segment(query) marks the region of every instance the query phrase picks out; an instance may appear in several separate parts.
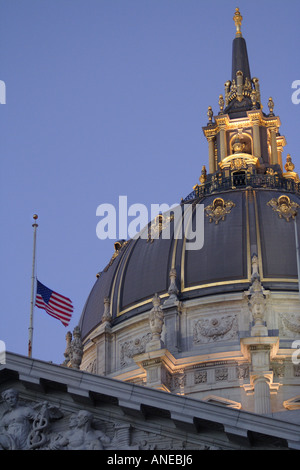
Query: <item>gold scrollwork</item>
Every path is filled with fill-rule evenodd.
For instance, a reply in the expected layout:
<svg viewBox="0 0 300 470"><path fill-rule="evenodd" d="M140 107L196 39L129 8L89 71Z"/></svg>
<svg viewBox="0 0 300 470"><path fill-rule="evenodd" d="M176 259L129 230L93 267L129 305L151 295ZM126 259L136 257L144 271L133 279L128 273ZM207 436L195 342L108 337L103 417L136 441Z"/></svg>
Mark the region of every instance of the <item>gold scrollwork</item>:
<svg viewBox="0 0 300 470"><path fill-rule="evenodd" d="M270 200L267 204L269 206L278 214L279 218L283 218L287 221L290 221L291 217L294 220L297 214L297 210L300 206L295 202L291 201L289 197L287 195L283 195L278 198L279 199L274 198Z"/></svg>
<svg viewBox="0 0 300 470"><path fill-rule="evenodd" d="M221 198L216 198L212 203L205 208L206 216L209 217L209 222L215 222L215 224L218 224L220 220L225 220L226 215L230 213L232 208L236 205L231 201L225 201Z"/></svg>
<svg viewBox="0 0 300 470"><path fill-rule="evenodd" d="M247 168L247 163L245 159L241 158L236 158L230 162L230 168L234 170L248 169Z"/></svg>
<svg viewBox="0 0 300 470"><path fill-rule="evenodd" d="M126 240L120 240L114 243L114 248L115 250L109 262L105 268L104 267L104 272L106 272L113 263L116 257L119 256L121 249L122 248L126 246L129 242L129 240L125 241Z"/></svg>
<svg viewBox="0 0 300 470"><path fill-rule="evenodd" d="M149 225L147 242L149 242L153 243L154 239L158 239L159 238L161 233L174 218L174 216L172 213L170 216L166 216L162 214L159 214L159 215L155 217L154 221Z"/></svg>

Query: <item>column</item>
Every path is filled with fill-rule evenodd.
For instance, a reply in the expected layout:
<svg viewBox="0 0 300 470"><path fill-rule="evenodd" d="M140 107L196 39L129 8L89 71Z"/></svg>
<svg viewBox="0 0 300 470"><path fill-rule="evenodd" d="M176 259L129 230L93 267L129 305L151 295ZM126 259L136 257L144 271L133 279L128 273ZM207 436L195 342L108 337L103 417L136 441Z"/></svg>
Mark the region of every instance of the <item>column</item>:
<svg viewBox="0 0 300 470"><path fill-rule="evenodd" d="M278 163L277 144L276 139L276 128L274 127L272 127L268 130L270 130L271 144L271 165L272 163L274 165Z"/></svg>
<svg viewBox="0 0 300 470"><path fill-rule="evenodd" d="M253 382L254 384L254 402L255 410L254 408L255 413L260 414L266 414L271 412L270 399L270 394L269 381L264 375L256 377Z"/></svg>
<svg viewBox="0 0 300 470"><path fill-rule="evenodd" d="M227 154L226 149L226 141L225 126L220 126L220 156L221 162L225 157L226 159Z"/></svg>
<svg viewBox="0 0 300 470"><path fill-rule="evenodd" d="M208 137L209 156L209 172L210 174L215 173L216 169L215 168L215 138L213 137Z"/></svg>
<svg viewBox="0 0 300 470"><path fill-rule="evenodd" d="M284 136L277 136L276 138L277 146L278 162L282 169L283 170L282 156L283 148L286 144L286 141Z"/></svg>
<svg viewBox="0 0 300 470"><path fill-rule="evenodd" d="M253 153L255 157L260 158L261 158L261 150L260 135L259 122L260 121L257 120L253 121Z"/></svg>

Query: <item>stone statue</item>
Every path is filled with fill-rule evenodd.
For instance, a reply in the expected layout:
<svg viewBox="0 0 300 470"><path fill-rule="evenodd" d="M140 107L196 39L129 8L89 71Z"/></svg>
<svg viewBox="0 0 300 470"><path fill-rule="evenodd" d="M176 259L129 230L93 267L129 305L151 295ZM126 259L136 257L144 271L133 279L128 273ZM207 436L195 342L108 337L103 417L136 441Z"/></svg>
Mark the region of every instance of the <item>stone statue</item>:
<svg viewBox="0 0 300 470"><path fill-rule="evenodd" d="M177 276L175 267L170 270L169 276L170 280L170 285L168 291L171 300L178 300L178 291L179 293L176 283L176 278Z"/></svg>
<svg viewBox="0 0 300 470"><path fill-rule="evenodd" d="M164 321L164 315L161 307L161 303L160 298L156 293L152 301L153 305L153 307L151 311L150 312L150 318L149 316L150 323L150 327L152 335L152 340L160 340Z"/></svg>
<svg viewBox="0 0 300 470"><path fill-rule="evenodd" d="M157 293L156 293L152 300L153 306L150 312L149 317L149 324L151 332L152 337L150 342L146 346L146 352L152 350L161 349L163 346L161 339L162 330L164 322L164 314L161 306L161 302L160 298Z"/></svg>
<svg viewBox="0 0 300 470"><path fill-rule="evenodd" d="M66 335L66 348L64 354L65 360L63 363L63 365L67 365L70 361L71 357L71 350L72 334L69 330Z"/></svg>
<svg viewBox="0 0 300 470"><path fill-rule="evenodd" d="M94 429L92 425L93 421L93 415L89 412L85 410L81 410L77 413L73 413L70 417L69 422L69 430L53 437L50 444L50 448L53 450L103 450L105 445L110 444L110 438L103 433L102 431Z"/></svg>
<svg viewBox="0 0 300 470"><path fill-rule="evenodd" d="M260 280L259 269L259 263L258 258L256 254L255 253L252 257L251 262L252 267L252 271L251 278L252 282L256 279Z"/></svg>
<svg viewBox="0 0 300 470"><path fill-rule="evenodd" d="M251 330L251 336L267 336L268 332L267 328L264 322L265 318L266 302L266 298L264 292L264 290L258 277L255 277L252 283L250 290L249 305L253 320L254 324Z"/></svg>
<svg viewBox="0 0 300 470"><path fill-rule="evenodd" d="M81 334L80 329L78 326L74 328L73 333L73 339L71 343L71 362L72 368L79 369L81 362L83 354L83 347L81 339Z"/></svg>
<svg viewBox="0 0 300 470"><path fill-rule="evenodd" d="M73 337L71 332L66 333L66 348L64 353L65 359L62 365L74 368L79 370L82 359L83 353L83 347L81 339L81 332L79 326L76 326L73 331Z"/></svg>
<svg viewBox="0 0 300 470"><path fill-rule="evenodd" d="M106 322L110 322L112 318L111 319L110 306L110 299L109 297L105 297L104 300L104 312L102 318L102 323Z"/></svg>

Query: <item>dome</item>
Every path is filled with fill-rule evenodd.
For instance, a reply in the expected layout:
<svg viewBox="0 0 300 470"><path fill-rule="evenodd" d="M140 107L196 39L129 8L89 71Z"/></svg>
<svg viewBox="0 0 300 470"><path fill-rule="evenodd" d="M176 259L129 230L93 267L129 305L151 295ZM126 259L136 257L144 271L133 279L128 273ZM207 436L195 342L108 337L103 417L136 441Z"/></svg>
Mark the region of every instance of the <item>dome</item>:
<svg viewBox="0 0 300 470"><path fill-rule="evenodd" d="M265 188L266 178L262 178L261 186L256 188L241 185L235 189L216 191L199 198L190 199L180 205L199 204L204 205L204 243L202 249L190 250L185 249L186 240L184 234L180 240L174 233L174 220L170 222L170 239L164 239L161 232L159 238L150 240L140 238L118 243L113 257L96 281L86 302L80 322L83 339L101 323L104 310L104 301L107 296L110 300L110 308L112 316L112 324L116 324L148 310L155 292L163 299L170 297L168 291L170 284L169 274L172 268L176 270L176 282L180 300L191 299L218 293L247 290L251 282L251 254L256 253L260 260L260 276L266 289L298 291L298 282L294 225L289 210L286 217L271 206L281 197L286 196L288 204L295 203L300 205L299 194L284 190L279 187ZM213 206L219 202L220 210Z"/></svg>
<svg viewBox="0 0 300 470"><path fill-rule="evenodd" d="M219 110L215 115L210 105L207 112L208 122L202 129L208 144L208 169L204 164L198 182L188 196L171 210L159 215L135 238L115 242L112 256L106 267L99 274L86 302L79 323L83 347L82 370L146 386L261 414L299 407L299 366L293 362L293 346L300 328L299 278L300 274L299 237L300 180L289 153L283 165L283 151L286 141L280 133L281 120L274 113L274 102L270 96L267 105L270 113L263 112L259 81L257 77L251 77L246 44L241 32L242 19L238 7L235 12L236 37L233 41L232 76L225 84L225 94L218 98Z"/></svg>

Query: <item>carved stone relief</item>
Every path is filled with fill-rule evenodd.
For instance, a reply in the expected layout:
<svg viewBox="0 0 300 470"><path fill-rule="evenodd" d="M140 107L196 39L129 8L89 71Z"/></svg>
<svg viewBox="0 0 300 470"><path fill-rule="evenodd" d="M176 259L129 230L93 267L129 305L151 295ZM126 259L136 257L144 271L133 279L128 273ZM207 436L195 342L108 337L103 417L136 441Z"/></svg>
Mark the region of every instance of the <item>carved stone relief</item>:
<svg viewBox="0 0 300 470"><path fill-rule="evenodd" d="M296 377L300 377L300 366L299 364L295 365L297 364L293 365L294 372L294 376Z"/></svg>
<svg viewBox="0 0 300 470"><path fill-rule="evenodd" d="M171 382L170 387L171 385L170 391L174 393L177 393L184 392L184 388L186 385L186 375L183 369L175 373L171 378Z"/></svg>
<svg viewBox="0 0 300 470"><path fill-rule="evenodd" d="M50 433L49 443L47 448L53 450L103 450L110 444L111 440L106 434L99 430L95 429L94 425L93 414L85 410L81 410L70 415L68 425L68 429L57 433Z"/></svg>
<svg viewBox="0 0 300 470"><path fill-rule="evenodd" d="M249 369L250 367L248 363L242 364L235 363L231 364L222 363L223 361L220 362L211 362L204 365L199 369L194 372L194 385L199 385L208 383L216 383L221 381L234 380L244 380L249 378Z"/></svg>
<svg viewBox="0 0 300 470"><path fill-rule="evenodd" d="M125 367L131 363L134 355L141 354L145 352L146 348L146 344L150 342L152 337L152 333L147 333L147 334L129 341L124 342L120 346L120 363L121 367Z"/></svg>
<svg viewBox="0 0 300 470"><path fill-rule="evenodd" d="M215 371L215 377L216 381L221 381L228 380L228 368L224 367L220 368L217 368Z"/></svg>
<svg viewBox="0 0 300 470"><path fill-rule="evenodd" d="M207 371L205 370L199 370L201 371L196 371L194 374L194 383L197 384L206 383L207 381Z"/></svg>
<svg viewBox="0 0 300 470"><path fill-rule="evenodd" d="M236 377L239 379L245 379L249 378L249 365L247 364L241 364L236 367Z"/></svg>
<svg viewBox="0 0 300 470"><path fill-rule="evenodd" d="M72 412L63 410L62 407L43 401L35 403L19 399L19 395L16 389L9 389L2 393L2 401L0 405L0 450L120 450L183 449L207 449L211 447L199 442L192 444L174 436L164 436L142 429L141 425L134 426L130 422L99 419L90 411L82 409L77 409Z"/></svg>
<svg viewBox="0 0 300 470"><path fill-rule="evenodd" d="M279 314L280 322L279 328L279 332L280 336L282 336L290 338L294 338L294 339L299 336L300 332L300 316L294 313L291 313L287 314Z"/></svg>
<svg viewBox="0 0 300 470"><path fill-rule="evenodd" d="M193 336L193 341L195 345L212 342L224 340L229 340L236 337L238 329L238 324L236 315L229 314L221 317L206 318L202 318L198 320L194 323Z"/></svg>
<svg viewBox="0 0 300 470"><path fill-rule="evenodd" d="M96 374L97 370L97 363L96 359L93 359L92 361L88 363L86 367L83 369L87 372L91 372L90 373Z"/></svg>
<svg viewBox="0 0 300 470"><path fill-rule="evenodd" d="M179 450L217 450L221 448L214 446L210 446L206 444L199 442L196 444L192 445L186 441L166 436L162 441L161 435L156 434L147 432L142 430L134 430L132 437L132 441L138 445L140 450L159 450L166 449L170 450L174 449Z"/></svg>
<svg viewBox="0 0 300 470"><path fill-rule="evenodd" d="M275 377L282 378L285 376L285 366L284 361L279 361L277 362L271 362L271 368L273 371Z"/></svg>
<svg viewBox="0 0 300 470"><path fill-rule="evenodd" d="M20 400L16 389L9 389L2 393L2 402L0 408L0 450L75 450L134 449L131 445L131 423L119 422L114 423L96 419L92 413L86 410L77 410L72 413L62 411L61 408L48 402L40 402L36 403Z"/></svg>
<svg viewBox="0 0 300 470"><path fill-rule="evenodd" d="M2 393L2 399L5 404L4 411L0 418L0 449L9 450L20 450L44 448L49 444L49 429L53 421L62 418L63 414L57 407L52 405L47 402L33 403L22 402L16 389L9 389Z"/></svg>

